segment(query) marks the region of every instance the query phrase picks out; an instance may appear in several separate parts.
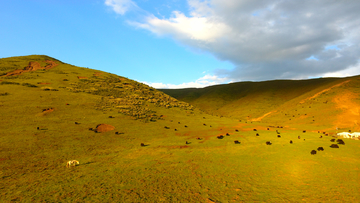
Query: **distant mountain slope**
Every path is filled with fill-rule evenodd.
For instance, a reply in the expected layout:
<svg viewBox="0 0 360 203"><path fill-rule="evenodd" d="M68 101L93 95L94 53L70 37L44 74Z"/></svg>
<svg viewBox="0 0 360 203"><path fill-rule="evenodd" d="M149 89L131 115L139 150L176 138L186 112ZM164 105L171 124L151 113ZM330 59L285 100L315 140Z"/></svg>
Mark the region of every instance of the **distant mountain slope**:
<svg viewBox="0 0 360 203"><path fill-rule="evenodd" d="M349 121L349 119L341 119L344 121L338 121L343 112L353 112L360 106L359 100L360 84L359 76L346 78L325 78L305 80L279 80L260 82L241 82L222 85L211 86L203 88L175 89L161 89L159 90L178 99L189 103L209 113L213 113L218 115L236 118L248 121L255 121L274 122L292 124L308 124L317 125L321 118L321 125L329 122L336 126L352 126L358 128L357 121ZM351 102L351 105L340 105L344 102L347 103ZM347 97L342 96L346 92Z"/></svg>

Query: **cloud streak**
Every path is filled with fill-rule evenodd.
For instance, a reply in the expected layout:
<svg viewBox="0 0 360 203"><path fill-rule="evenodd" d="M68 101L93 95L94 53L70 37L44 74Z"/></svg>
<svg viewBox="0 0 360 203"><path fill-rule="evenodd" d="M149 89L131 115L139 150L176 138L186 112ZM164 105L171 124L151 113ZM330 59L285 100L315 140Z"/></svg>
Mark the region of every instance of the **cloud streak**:
<svg viewBox="0 0 360 203"><path fill-rule="evenodd" d="M179 11L173 11L170 18L161 19L153 15L146 16L143 22L132 22L134 26L147 30L160 36L168 36L185 45L211 53L219 60L228 61L235 65L234 70L215 70L213 74L219 78L226 78L233 81L281 79L300 79L330 75L360 74L360 70L356 71L353 67L358 67L360 56L360 14L360 1L352 1L305 0L301 1L278 0L188 0L189 8L188 16Z"/></svg>
<svg viewBox="0 0 360 203"><path fill-rule="evenodd" d="M105 0L105 5L111 7L112 10L118 14L123 15L128 11L133 8L135 7L136 8L137 6L133 1L129 0Z"/></svg>
<svg viewBox="0 0 360 203"><path fill-rule="evenodd" d="M155 88L162 89L172 89L191 88L200 88L213 85L224 83L226 82L227 83L232 82L227 78L221 78L217 76L208 74L200 78L193 82L178 84L180 85L169 84L159 83L155 83L141 82Z"/></svg>

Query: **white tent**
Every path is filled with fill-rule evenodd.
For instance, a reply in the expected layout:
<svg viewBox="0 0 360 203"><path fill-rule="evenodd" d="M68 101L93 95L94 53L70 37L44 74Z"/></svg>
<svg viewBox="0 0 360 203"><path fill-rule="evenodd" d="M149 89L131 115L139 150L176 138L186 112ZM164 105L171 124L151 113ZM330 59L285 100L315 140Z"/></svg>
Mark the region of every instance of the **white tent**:
<svg viewBox="0 0 360 203"><path fill-rule="evenodd" d="M356 138L360 137L360 132L354 132L350 135L354 138Z"/></svg>
<svg viewBox="0 0 360 203"><path fill-rule="evenodd" d="M342 133L337 133L338 136L342 136L344 138L351 138L352 134L348 132L340 132ZM359 134L360 136L360 133Z"/></svg>

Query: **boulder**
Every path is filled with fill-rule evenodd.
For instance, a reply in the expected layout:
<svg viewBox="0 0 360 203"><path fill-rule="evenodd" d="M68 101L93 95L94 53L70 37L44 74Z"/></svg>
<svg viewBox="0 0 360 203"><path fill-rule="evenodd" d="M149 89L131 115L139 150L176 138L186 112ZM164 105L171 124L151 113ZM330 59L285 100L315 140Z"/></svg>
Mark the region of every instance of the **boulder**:
<svg viewBox="0 0 360 203"><path fill-rule="evenodd" d="M115 127L111 125L105 124L100 124L96 126L95 132L98 132L99 133L111 131L115 129Z"/></svg>

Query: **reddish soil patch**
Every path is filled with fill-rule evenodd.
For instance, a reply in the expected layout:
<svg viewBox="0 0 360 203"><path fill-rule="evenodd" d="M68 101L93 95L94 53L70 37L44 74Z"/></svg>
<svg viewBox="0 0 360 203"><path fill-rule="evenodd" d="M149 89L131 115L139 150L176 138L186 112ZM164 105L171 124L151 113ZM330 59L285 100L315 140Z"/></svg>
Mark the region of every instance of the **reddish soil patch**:
<svg viewBox="0 0 360 203"><path fill-rule="evenodd" d="M99 132L99 133L111 131L115 129L115 127L111 125L105 124L100 124L96 126L96 128L95 132Z"/></svg>
<svg viewBox="0 0 360 203"><path fill-rule="evenodd" d="M76 77L79 79L88 79L88 77L78 76Z"/></svg>
<svg viewBox="0 0 360 203"><path fill-rule="evenodd" d="M46 60L47 65L44 67L40 67L42 66L38 63L40 62L32 61L34 62L29 62L28 66L21 70L22 69L12 71L7 73L6 75L0 77L3 77L19 75L26 72L34 71L39 70L50 69L58 65L58 64L53 61L49 60Z"/></svg>

